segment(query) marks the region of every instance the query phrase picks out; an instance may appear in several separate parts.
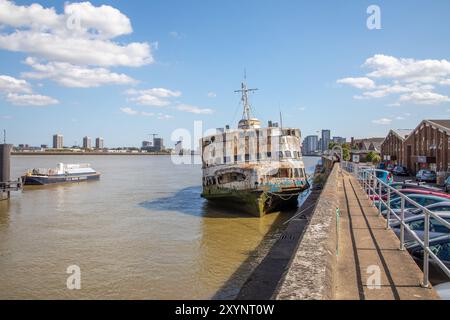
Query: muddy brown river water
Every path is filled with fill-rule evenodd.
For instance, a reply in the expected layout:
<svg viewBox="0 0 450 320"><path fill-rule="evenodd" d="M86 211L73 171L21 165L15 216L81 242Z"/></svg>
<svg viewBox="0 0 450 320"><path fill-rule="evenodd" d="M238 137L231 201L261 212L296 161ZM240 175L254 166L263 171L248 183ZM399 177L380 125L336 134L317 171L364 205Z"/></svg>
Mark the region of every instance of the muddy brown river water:
<svg viewBox="0 0 450 320"><path fill-rule="evenodd" d="M259 219L228 209L214 207L201 198L201 168L197 165L174 165L168 156L12 156L12 177L18 177L30 167L54 167L58 162L71 163L88 163L103 174L100 181L45 187L33 187L12 195L9 201L0 202L0 299L192 299L233 298L251 271L263 251L275 241L282 223L293 214L288 212L271 214ZM81 290L68 290L66 284L67 268L72 265L80 266L81 273ZM318 159L305 157L306 171L312 171Z"/></svg>

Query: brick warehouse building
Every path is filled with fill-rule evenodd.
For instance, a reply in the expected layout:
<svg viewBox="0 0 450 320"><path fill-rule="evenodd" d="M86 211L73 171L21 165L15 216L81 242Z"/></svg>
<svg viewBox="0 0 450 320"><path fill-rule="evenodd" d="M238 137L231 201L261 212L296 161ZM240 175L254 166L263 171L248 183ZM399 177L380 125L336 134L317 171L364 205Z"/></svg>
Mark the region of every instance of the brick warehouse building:
<svg viewBox="0 0 450 320"><path fill-rule="evenodd" d="M431 169L442 175L448 176L450 173L450 120L423 120L416 128L408 133L408 130L391 130L383 142L381 148L382 159L388 162L403 165L407 167L414 174L421 169Z"/></svg>
<svg viewBox="0 0 450 320"><path fill-rule="evenodd" d="M381 144L380 149L383 161L387 161L394 164L406 166L406 151L404 148L404 143L406 139L410 134L414 130L410 129L391 129L388 134Z"/></svg>
<svg viewBox="0 0 450 320"><path fill-rule="evenodd" d="M406 165L413 173L423 168L428 168L436 171L437 172L444 172L448 174L450 171L450 120L423 120L413 131L404 142L404 148L406 151Z"/></svg>

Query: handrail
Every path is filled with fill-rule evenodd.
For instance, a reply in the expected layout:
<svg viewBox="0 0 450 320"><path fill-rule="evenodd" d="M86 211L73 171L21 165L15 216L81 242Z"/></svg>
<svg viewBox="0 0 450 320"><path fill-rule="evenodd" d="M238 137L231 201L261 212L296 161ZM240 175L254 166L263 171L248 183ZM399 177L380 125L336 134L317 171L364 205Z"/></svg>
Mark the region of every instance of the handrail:
<svg viewBox="0 0 450 320"><path fill-rule="evenodd" d="M429 263L430 257L434 260L446 275L450 278L450 270L432 251L429 246L430 238L430 218L432 217L448 228L450 233L450 223L440 217L432 211L411 199L377 177L374 172L374 168L366 167L362 168L352 163L344 161L340 165L348 172L356 176L358 182L368 196L369 199L374 205L376 196L378 199L378 211L381 216L381 208L383 204L386 209L386 229L390 229L391 215L400 223L400 250L404 250L405 236L405 231L412 236L417 243L423 248L424 255L423 260L423 274L424 272L422 287L429 287ZM424 233L423 240L413 231L405 221L405 208L406 202L421 210L424 214ZM391 208L391 201L392 191L400 197L401 201L400 216ZM387 200L383 201L383 185L387 191Z"/></svg>

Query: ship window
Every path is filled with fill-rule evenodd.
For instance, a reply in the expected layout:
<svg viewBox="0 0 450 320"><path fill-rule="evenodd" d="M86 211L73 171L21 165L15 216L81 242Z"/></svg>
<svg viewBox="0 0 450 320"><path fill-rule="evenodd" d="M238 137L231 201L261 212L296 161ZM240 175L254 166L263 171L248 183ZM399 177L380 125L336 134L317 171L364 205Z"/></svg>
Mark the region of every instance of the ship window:
<svg viewBox="0 0 450 320"><path fill-rule="evenodd" d="M291 151L285 151L285 155L287 158L291 158L292 156Z"/></svg>
<svg viewBox="0 0 450 320"><path fill-rule="evenodd" d="M250 159L250 155L249 154L245 154L245 160L247 163Z"/></svg>
<svg viewBox="0 0 450 320"><path fill-rule="evenodd" d="M262 153L257 153L257 160L260 160L262 155L260 154Z"/></svg>
<svg viewBox="0 0 450 320"><path fill-rule="evenodd" d="M271 152L267 152L267 157L270 158L271 158L272 154Z"/></svg>
<svg viewBox="0 0 450 320"><path fill-rule="evenodd" d="M284 168L280 168L278 171L278 177L283 178L288 178L290 177L289 170L290 169Z"/></svg>
<svg viewBox="0 0 450 320"><path fill-rule="evenodd" d="M234 156L234 160L235 162L239 162L242 161L242 156L240 155L236 155L238 156Z"/></svg>
<svg viewBox="0 0 450 320"><path fill-rule="evenodd" d="M279 158L283 158L283 153L284 152L280 151L278 153Z"/></svg>
<svg viewBox="0 0 450 320"><path fill-rule="evenodd" d="M244 174L240 173L226 173L224 174L219 176L219 182L220 184L224 184L228 183L244 181L246 180L246 176Z"/></svg>

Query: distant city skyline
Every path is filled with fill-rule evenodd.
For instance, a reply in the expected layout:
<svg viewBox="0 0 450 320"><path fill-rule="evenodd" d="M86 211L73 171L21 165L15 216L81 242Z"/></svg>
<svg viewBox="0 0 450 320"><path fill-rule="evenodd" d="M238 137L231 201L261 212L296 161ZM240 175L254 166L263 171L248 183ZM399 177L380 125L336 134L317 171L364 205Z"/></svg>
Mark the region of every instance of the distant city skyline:
<svg viewBox="0 0 450 320"><path fill-rule="evenodd" d="M252 0L219 2L178 0L134 2L109 0L78 3L53 2L46 0L16 1L0 0L0 129L6 129L9 144L52 145L52 134L61 131L66 142L80 140L82 136L104 137L109 147L139 146L149 133L158 133L168 147L176 144L171 135L174 130L183 128L193 132L195 120L203 121L203 130L223 127L228 124L235 128L242 112L239 105L240 96L233 91L238 89L246 71L248 86L260 90L249 97L255 114L264 124L269 120L279 121L280 110L283 116L283 126L301 128L303 138L325 127L338 136L360 138L386 135L390 129L410 128L423 119L450 119L450 44L448 40L450 1L436 1L432 5L418 0L376 1L381 11L381 30L367 29L367 8L373 1L334 2L285 0L281 2Z"/></svg>

